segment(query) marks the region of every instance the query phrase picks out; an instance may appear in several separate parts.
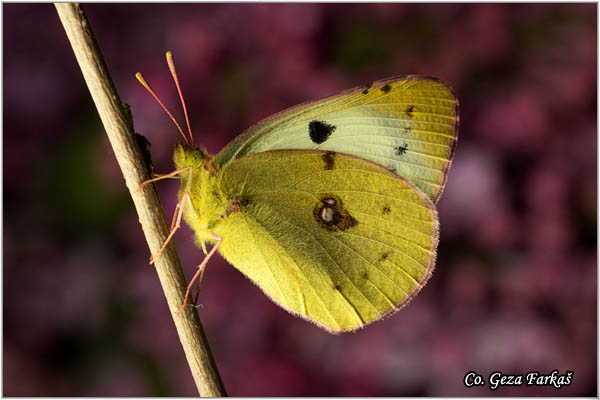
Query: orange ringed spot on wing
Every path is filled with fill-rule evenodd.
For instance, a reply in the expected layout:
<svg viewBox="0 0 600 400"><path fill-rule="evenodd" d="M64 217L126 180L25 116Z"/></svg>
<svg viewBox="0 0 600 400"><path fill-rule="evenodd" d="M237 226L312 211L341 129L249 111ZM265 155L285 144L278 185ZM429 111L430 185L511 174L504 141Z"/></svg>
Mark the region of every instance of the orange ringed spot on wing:
<svg viewBox="0 0 600 400"><path fill-rule="evenodd" d="M357 225L358 221L353 217L349 213L343 206L341 199L337 196L332 194L327 194L322 196L315 206L313 212L315 218L318 224L323 228L329 231L344 231Z"/></svg>

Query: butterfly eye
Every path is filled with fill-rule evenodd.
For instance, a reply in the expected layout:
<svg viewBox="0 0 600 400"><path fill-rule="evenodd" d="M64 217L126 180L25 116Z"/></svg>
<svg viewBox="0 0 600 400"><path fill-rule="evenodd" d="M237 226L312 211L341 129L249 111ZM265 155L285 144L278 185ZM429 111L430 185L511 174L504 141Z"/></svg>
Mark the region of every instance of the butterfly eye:
<svg viewBox="0 0 600 400"><path fill-rule="evenodd" d="M186 154L186 162L185 160L186 165L191 166L195 168L200 167L205 158L205 156L203 152L199 150L188 150Z"/></svg>

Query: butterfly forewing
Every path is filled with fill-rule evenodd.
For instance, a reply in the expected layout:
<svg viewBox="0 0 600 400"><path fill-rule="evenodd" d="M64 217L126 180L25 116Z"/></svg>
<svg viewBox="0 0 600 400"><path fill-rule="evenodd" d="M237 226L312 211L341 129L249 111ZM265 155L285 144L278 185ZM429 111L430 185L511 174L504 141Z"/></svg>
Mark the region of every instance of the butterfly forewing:
<svg viewBox="0 0 600 400"><path fill-rule="evenodd" d="M308 149L327 150L349 154L372 161L402 176L422 191L436 204L441 195L452 159L457 137L458 103L450 88L438 80L416 76L410 76L394 79L389 79L353 89L331 97L303 104L284 111L256 124L221 151L215 158L215 165L223 166L232 160L246 155L279 149Z"/></svg>

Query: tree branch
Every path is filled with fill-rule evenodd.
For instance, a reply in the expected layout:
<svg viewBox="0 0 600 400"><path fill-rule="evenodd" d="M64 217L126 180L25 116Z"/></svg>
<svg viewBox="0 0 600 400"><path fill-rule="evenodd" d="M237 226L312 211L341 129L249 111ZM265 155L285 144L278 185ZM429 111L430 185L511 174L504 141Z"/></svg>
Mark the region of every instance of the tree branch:
<svg viewBox="0 0 600 400"><path fill-rule="evenodd" d="M142 191L137 191L139 184L150 177L149 171L134 135L131 119L125 112L83 10L79 4L57 3L55 5L89 89L97 108L136 208L151 254L156 254L167 236L169 231L162 207L154 185L146 185ZM188 307L179 315L175 314L181 307L186 289L186 283L175 248L171 243L155 264L160 281L191 371L200 395L212 397L225 396L226 393L215 364L197 313L192 307Z"/></svg>

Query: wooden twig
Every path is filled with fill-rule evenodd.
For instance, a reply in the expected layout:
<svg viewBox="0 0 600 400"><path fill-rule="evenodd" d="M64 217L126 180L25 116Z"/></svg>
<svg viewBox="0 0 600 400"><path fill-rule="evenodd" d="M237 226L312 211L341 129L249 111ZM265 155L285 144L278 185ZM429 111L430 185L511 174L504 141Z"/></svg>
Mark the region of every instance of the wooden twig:
<svg viewBox="0 0 600 400"><path fill-rule="evenodd" d="M99 113L136 208L151 254L156 254L167 236L169 231L162 207L154 185L145 185L143 191L138 191L138 185L150 177L147 165L134 136L132 122L126 113L117 93L89 24L80 5L76 3L56 3L55 5L86 82ZM175 314L181 308L186 288L186 283L175 248L171 243L155 264L160 281L191 371L200 395L212 397L225 396L226 393L215 364L197 313L192 307L188 307L179 315Z"/></svg>

